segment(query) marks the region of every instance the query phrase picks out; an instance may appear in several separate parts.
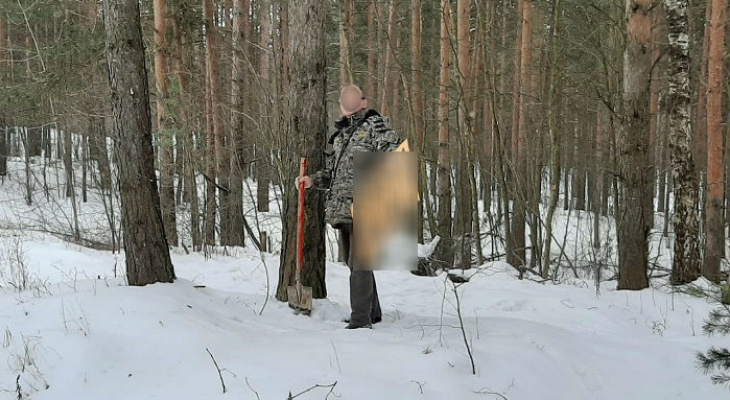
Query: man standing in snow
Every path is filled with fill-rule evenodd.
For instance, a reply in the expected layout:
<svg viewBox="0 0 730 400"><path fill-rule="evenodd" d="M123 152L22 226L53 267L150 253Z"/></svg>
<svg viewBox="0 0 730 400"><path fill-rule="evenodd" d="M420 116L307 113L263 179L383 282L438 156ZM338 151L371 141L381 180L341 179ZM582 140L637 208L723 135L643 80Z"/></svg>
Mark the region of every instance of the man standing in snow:
<svg viewBox="0 0 730 400"><path fill-rule="evenodd" d="M347 255L347 264L351 271L350 280L350 289L351 315L347 322L346 329L371 328L373 323L381 322L382 316L372 266L356 265L353 256L353 219L351 213L354 192L355 160L355 152L393 151L398 147L402 140L392 128L387 118L380 115L377 111L367 108L367 102L359 86L349 85L342 88L340 95L340 109L343 116L335 122L336 132L329 137L327 143L332 145L332 152L326 152L326 167L312 176L303 177L305 188L313 187L327 191L325 221L341 232L344 250ZM299 177L295 185L299 188Z"/></svg>

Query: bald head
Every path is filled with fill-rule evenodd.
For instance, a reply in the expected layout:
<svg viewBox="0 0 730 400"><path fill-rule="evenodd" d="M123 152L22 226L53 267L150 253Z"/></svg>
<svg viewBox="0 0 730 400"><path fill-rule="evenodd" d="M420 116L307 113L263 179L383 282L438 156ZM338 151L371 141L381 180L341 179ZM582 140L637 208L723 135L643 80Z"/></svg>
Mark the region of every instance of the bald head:
<svg viewBox="0 0 730 400"><path fill-rule="evenodd" d="M344 116L350 116L367 107L367 103L360 88L355 85L345 85L340 92L340 107L341 111Z"/></svg>

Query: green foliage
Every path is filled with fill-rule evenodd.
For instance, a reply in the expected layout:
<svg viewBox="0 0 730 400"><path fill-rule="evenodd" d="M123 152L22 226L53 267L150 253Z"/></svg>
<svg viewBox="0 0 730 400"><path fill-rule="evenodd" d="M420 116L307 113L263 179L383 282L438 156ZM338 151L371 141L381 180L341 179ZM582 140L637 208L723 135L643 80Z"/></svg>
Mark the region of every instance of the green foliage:
<svg viewBox="0 0 730 400"><path fill-rule="evenodd" d="M701 352L697 353L697 362L698 366L703 373L711 376L712 383L730 386L730 349L726 348L719 348L713 346L706 353ZM709 315L703 328L704 332L709 336L717 334L724 335L730 335L730 306L724 304L720 304L717 309L712 311Z"/></svg>
<svg viewBox="0 0 730 400"><path fill-rule="evenodd" d="M710 296L707 291L700 287L696 285L692 284L681 286L680 290L685 294L693 297L706 299Z"/></svg>
<svg viewBox="0 0 730 400"><path fill-rule="evenodd" d="M86 16L90 10L87 2L63 0L43 0L32 2L23 2L0 0L0 8L7 23L8 47L4 53L4 63L0 64L0 108L3 117L9 122L19 125L40 125L56 120L60 114L70 121L76 115L85 119L88 113L98 113L105 103L97 100L106 90L105 82L104 33L99 16L95 25Z"/></svg>
<svg viewBox="0 0 730 400"><path fill-rule="evenodd" d="M698 353L697 358L698 364L701 370L706 374L711 374L711 381L716 384L726 385L730 384L730 374L726 371L730 371L730 351L726 348L720 348L712 347L705 353ZM720 372L713 373L718 370Z"/></svg>

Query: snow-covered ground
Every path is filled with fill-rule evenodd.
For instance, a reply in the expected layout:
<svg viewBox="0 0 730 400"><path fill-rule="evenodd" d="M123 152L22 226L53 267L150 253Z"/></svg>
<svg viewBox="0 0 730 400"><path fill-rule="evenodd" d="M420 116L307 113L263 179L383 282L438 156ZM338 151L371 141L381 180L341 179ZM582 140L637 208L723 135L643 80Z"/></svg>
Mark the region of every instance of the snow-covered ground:
<svg viewBox="0 0 730 400"><path fill-rule="evenodd" d="M458 287L462 331L452 284L444 277L418 277L402 271L376 272L385 319L371 330L345 330L341 319L349 314L348 269L340 263L327 263L328 299L315 301L311 317L297 315L272 297L278 277L278 256L268 254L263 257L248 248L214 252L210 258L174 250L173 259L178 278L175 283L136 287L124 286L124 254L89 250L36 230L73 232L70 202L60 200L58 185L50 197L44 197L39 179L33 182L36 203L24 206L22 164L13 159L11 177L0 185L0 399L261 399L337 399L409 399L610 400L727 399L727 389L714 385L695 368L695 352L726 343L728 338L703 336L701 326L712 305L702 298L671 292L664 285L638 292L615 291L615 281L603 281L598 291L590 279L584 281L561 274L561 284L518 280L510 266L490 262L471 272L471 281ZM592 253L589 214L558 215L556 237L568 241L563 251L580 263L611 262L611 245L606 246L606 255ZM82 234L103 237L107 220L103 205L92 191L90 203L77 203ZM276 240L275 202L272 198L272 213L261 218ZM666 265L666 250L655 234L653 244L657 262ZM473 375L464 335L472 353L476 370ZM611 235L611 226L604 223L602 235ZM221 376L228 392L223 394ZM327 250L333 259L332 242Z"/></svg>
<svg viewBox="0 0 730 400"><path fill-rule="evenodd" d="M553 285L519 280L504 264L488 264L458 289L466 334L473 353L477 374L473 375L459 323L452 284L442 277L426 278L392 270L376 273L385 319L371 330L345 330L340 320L348 314L348 269L341 264L329 263L327 277L329 299L315 301L312 316L294 315L289 308L271 297L276 282L278 259L246 253L207 260L198 255L173 254L178 277L177 283L128 288L116 275L123 267L123 257L69 245L47 235L14 237L6 230L0 236L0 254L17 254L26 267L29 290L19 291L4 282L0 294L0 399L16 399L18 384L25 399L185 399L240 398L285 399L318 384L336 386L314 388L298 399L377 399L663 399L727 399L726 389L713 385L695 369L694 353L724 340L707 338L701 332L702 321L712 306L700 298L651 290L620 293L606 282L598 296L591 285ZM223 394L219 374L207 349L219 365L228 393ZM268 303L264 306L267 290L267 267L270 282Z"/></svg>

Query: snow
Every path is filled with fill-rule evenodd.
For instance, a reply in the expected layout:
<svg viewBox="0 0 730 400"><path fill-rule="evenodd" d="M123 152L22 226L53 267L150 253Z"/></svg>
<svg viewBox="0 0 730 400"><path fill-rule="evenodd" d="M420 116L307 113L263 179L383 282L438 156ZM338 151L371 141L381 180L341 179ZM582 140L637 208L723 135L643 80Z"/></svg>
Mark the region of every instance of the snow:
<svg viewBox="0 0 730 400"><path fill-rule="evenodd" d="M0 359L0 399L15 399L16 377L20 375L20 387L34 399L166 399L255 398L252 387L262 399L281 399L314 386L336 383L333 393L346 399L468 399L501 398L486 392L496 392L509 399L726 399L727 393L695 370L694 353L722 340L701 335L702 320L712 306L700 298L654 290L619 292L605 282L598 297L592 285L551 285L516 279L510 267L500 263L486 264L459 291L465 327L474 355L478 375L472 376L458 321L451 283L443 277L418 277L402 271L376 271L385 320L370 330L345 331L341 319L348 315L347 267L330 262L327 277L329 299L315 301L311 317L294 315L287 305L270 298L265 308L266 272L260 256L241 250L237 257L218 256L206 261L202 256L173 253L178 282L140 287L126 287L122 278L114 278L114 265L123 265L123 256L80 248L41 234L22 242L29 268L36 282L45 282L45 291L18 291L6 284L0 292L0 329L4 330ZM316 388L298 398L324 399L330 388ZM217 371L206 349L210 350L221 369L229 393L223 394ZM266 256L269 277L277 276L278 257ZM5 234L0 241L7 248L17 244ZM268 292L273 297L275 278Z"/></svg>
<svg viewBox="0 0 730 400"><path fill-rule="evenodd" d="M327 265L328 299L315 300L311 317L297 315L273 297L278 274L279 256L255 252L250 248L217 249L207 257L173 250L172 258L179 279L174 283L129 288L124 281L124 255L80 247L27 227L68 229L68 224L56 224L47 210L40 219L43 198L37 193L41 206L24 206L19 180L0 183L0 400L17 399L18 384L24 399L283 399L307 390L296 399L411 399L608 400L727 399L727 390L712 383L695 368L695 352L727 343L727 338L703 336L701 326L713 305L702 298L671 292L663 285L637 292L615 291L615 281L603 281L599 289L589 280L561 277L561 284L517 279L515 270L501 262L488 263L461 275L470 281L457 285L463 325L477 368L473 376L457 313L454 286L444 275L419 278L405 271L376 271L384 319L371 330L345 330L341 319L349 314L348 268L331 260ZM556 238L568 233L567 255L587 254L587 261L611 262L610 245L603 255L582 250L590 245L591 229L576 231L577 223L590 227L591 219L557 213ZM80 225L95 236L106 222L102 206L83 204ZM661 239L654 236L652 258L664 264L668 258ZM55 208L70 216L69 204L55 201ZM219 367L228 392L223 393L218 372L210 353ZM611 225L602 225L602 235L611 234ZM266 214L268 227L277 225L275 219ZM329 259L336 254L330 242Z"/></svg>

